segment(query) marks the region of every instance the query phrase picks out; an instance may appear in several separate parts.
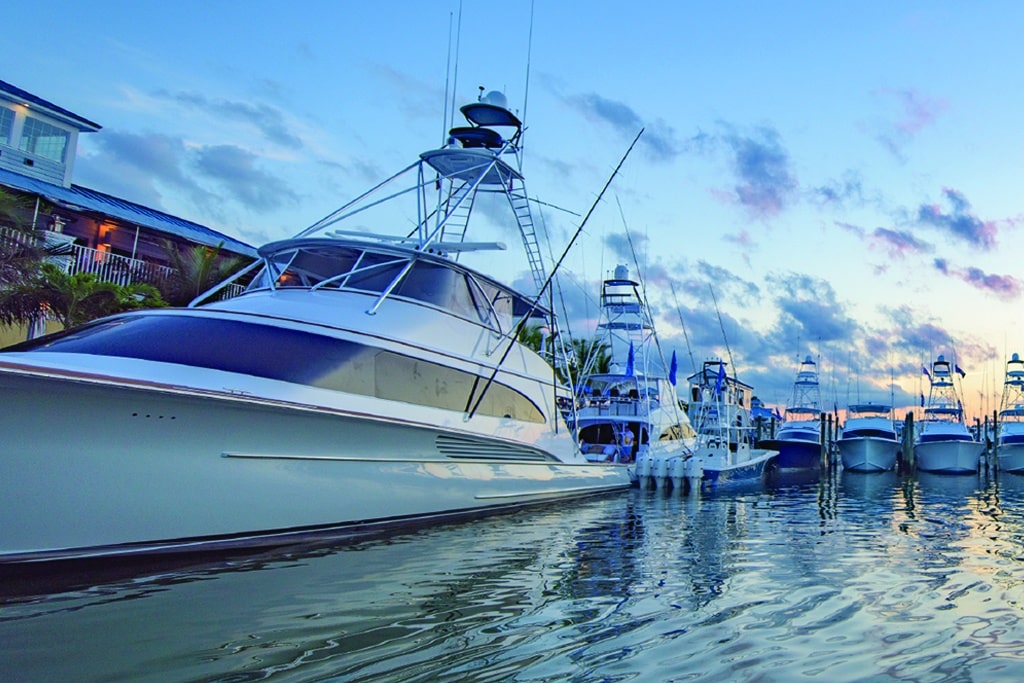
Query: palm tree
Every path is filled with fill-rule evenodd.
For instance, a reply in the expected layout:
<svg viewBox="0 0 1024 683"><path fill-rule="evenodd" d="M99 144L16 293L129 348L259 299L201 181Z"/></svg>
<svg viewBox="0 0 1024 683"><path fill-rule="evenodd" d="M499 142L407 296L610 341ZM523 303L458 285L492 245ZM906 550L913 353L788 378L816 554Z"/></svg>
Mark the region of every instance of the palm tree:
<svg viewBox="0 0 1024 683"><path fill-rule="evenodd" d="M547 339L547 330L544 326L537 324L529 324L523 326L520 330L518 336L519 342L539 353L543 354L545 343Z"/></svg>
<svg viewBox="0 0 1024 683"><path fill-rule="evenodd" d="M0 289L0 325L33 324L43 315L57 319L66 329L100 317L129 310L157 307L166 305L156 288L149 284L137 283L125 286L98 280L94 274L82 272L70 275L53 263L43 262L35 275L26 280Z"/></svg>
<svg viewBox="0 0 1024 683"><path fill-rule="evenodd" d="M595 338L587 340L574 338L572 341L574 353L577 360L577 372L584 374L607 373L611 362L610 345Z"/></svg>
<svg viewBox="0 0 1024 683"><path fill-rule="evenodd" d="M23 282L36 274L41 264L48 258L68 254L70 249L65 245L48 245L43 237L44 231L33 229L30 223L25 218L32 210L25 199L0 189L0 227L6 230L0 238L0 288Z"/></svg>
<svg viewBox="0 0 1024 683"><path fill-rule="evenodd" d="M230 276L248 263L245 258L237 256L223 256L221 253L223 242L214 247L196 245L183 248L166 239L163 244L172 272L170 276L154 283L168 303L173 306L185 306L198 296Z"/></svg>

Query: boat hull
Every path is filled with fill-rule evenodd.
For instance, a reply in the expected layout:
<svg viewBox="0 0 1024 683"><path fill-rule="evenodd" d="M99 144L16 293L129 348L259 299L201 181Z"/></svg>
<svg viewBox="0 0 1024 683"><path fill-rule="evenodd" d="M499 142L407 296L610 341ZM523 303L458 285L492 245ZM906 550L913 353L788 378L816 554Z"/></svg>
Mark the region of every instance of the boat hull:
<svg viewBox="0 0 1024 683"><path fill-rule="evenodd" d="M750 453L748 458L740 462L720 464L716 458L708 458L702 465L703 469L702 480L704 487L711 489L729 485L754 482L763 480L768 469L773 466L778 452L764 449L753 449Z"/></svg>
<svg viewBox="0 0 1024 683"><path fill-rule="evenodd" d="M820 442L814 441L781 438L773 443L773 448L777 449L778 453L776 464L779 470L815 470L820 469L822 457Z"/></svg>
<svg viewBox="0 0 1024 683"><path fill-rule="evenodd" d="M1024 473L1024 442L1017 442L1005 443L1000 441L997 448L997 463L1000 471L1018 473Z"/></svg>
<svg viewBox="0 0 1024 683"><path fill-rule="evenodd" d="M980 463L980 457L984 449L984 444L972 440L954 439L945 440L936 439L927 441L918 441L914 446L914 456L917 469L926 472L950 474L972 474L978 471Z"/></svg>
<svg viewBox="0 0 1024 683"><path fill-rule="evenodd" d="M0 391L8 403L0 414L0 430L6 435L0 458L0 563L278 544L311 537L356 535L390 526L492 512L630 486L624 466L557 461L535 448L423 423L401 424L350 410L326 409L279 400L169 388L126 387L107 382L71 381L0 372Z"/></svg>
<svg viewBox="0 0 1024 683"><path fill-rule="evenodd" d="M882 472L891 470L895 468L900 447L900 442L894 439L889 439L874 437L839 438L837 445L842 465L845 470L856 472Z"/></svg>

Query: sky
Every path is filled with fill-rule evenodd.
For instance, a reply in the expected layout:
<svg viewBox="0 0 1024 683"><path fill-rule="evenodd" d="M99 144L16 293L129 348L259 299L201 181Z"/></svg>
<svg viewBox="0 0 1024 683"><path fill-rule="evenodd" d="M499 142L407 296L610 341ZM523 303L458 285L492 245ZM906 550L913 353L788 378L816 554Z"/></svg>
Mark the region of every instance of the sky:
<svg viewBox="0 0 1024 683"><path fill-rule="evenodd" d="M683 371L711 356L723 357L767 404L785 408L801 358L810 355L819 363L825 407L871 400L913 408L927 389L921 367L943 353L965 371L961 393L970 420L996 410L1006 357L1024 350L1022 246L1024 111L1024 4L1013 2L649 2L543 0L501 3L413 0L271 2L267 0L154 3L38 0L31 9L37 19L0 41L0 78L100 124L103 130L80 136L74 183L179 215L255 245L295 234L442 142L445 103L474 101L480 87L503 91L525 121L523 173L546 233L549 268L594 207L557 275L569 330L581 338L593 334L601 281L620 262L642 276L665 354L677 351ZM529 291L532 279L509 258L481 254L479 267ZM640 130L644 131L599 203L596 198Z"/></svg>

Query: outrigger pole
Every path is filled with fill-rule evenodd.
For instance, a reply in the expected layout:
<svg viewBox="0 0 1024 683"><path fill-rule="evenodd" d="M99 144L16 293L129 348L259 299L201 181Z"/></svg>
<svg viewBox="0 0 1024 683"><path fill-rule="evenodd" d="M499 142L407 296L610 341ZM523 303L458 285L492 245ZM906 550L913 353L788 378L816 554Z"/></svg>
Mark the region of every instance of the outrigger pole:
<svg viewBox="0 0 1024 683"><path fill-rule="evenodd" d="M641 129L627 149L579 225L532 302L529 310L522 316L509 336L509 343L475 401L467 412L466 420L471 419L481 404L486 392L493 383L498 372L510 353L523 327L533 311L537 309L540 300L544 293L551 284L555 275L607 190L643 133L645 129Z"/></svg>

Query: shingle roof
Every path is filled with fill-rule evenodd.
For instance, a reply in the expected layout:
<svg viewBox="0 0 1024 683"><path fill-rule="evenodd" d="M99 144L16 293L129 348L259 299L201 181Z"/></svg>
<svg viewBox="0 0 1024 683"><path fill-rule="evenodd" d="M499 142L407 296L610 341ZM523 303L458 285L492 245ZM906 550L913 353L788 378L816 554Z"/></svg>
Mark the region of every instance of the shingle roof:
<svg viewBox="0 0 1024 683"><path fill-rule="evenodd" d="M40 195L52 203L74 210L94 212L211 247L215 247L223 243L223 248L234 253L255 257L257 253L255 248L241 241L202 225L93 190L76 185L67 188L0 169L0 184L19 190Z"/></svg>
<svg viewBox="0 0 1024 683"><path fill-rule="evenodd" d="M50 110L51 113L57 114L67 119L69 123L74 123L82 131L98 131L102 126L87 119L4 81L0 80L0 94L13 95L13 99Z"/></svg>

